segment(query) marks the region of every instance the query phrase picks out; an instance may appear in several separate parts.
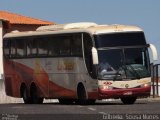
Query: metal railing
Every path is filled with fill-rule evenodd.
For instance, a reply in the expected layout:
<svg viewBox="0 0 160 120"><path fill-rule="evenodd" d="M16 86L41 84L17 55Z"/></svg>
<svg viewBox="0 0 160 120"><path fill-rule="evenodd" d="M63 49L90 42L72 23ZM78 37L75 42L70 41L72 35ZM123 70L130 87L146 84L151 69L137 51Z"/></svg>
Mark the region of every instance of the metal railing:
<svg viewBox="0 0 160 120"><path fill-rule="evenodd" d="M159 71L160 67L160 64L157 64L153 65L152 63L151 67L151 71L152 85L152 89L153 97L158 97L159 95L159 91L160 93L159 89L160 85L159 87L160 78L160 74L159 76L160 72L159 74L160 70Z"/></svg>

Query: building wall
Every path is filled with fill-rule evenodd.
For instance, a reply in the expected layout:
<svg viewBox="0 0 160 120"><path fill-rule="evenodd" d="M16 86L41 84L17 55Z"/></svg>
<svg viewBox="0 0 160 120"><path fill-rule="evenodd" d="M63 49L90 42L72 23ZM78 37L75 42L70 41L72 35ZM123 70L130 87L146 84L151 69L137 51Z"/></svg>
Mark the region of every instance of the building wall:
<svg viewBox="0 0 160 120"><path fill-rule="evenodd" d="M3 54L2 56L3 53L2 52L2 44L3 30L3 21L0 20L0 80L2 78L3 70L3 60L2 62L3 58Z"/></svg>
<svg viewBox="0 0 160 120"><path fill-rule="evenodd" d="M22 25L18 24L11 24L9 27L9 29L5 29L4 32L5 33L6 33L17 30L22 32L23 31L34 31L40 26L42 25L24 25L20 24Z"/></svg>

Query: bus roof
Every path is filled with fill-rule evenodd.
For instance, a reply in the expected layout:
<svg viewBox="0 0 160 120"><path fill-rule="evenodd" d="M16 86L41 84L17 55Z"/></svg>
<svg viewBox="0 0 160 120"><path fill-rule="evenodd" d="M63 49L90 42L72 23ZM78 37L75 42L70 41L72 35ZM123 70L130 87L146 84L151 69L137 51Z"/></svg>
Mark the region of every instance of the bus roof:
<svg viewBox="0 0 160 120"><path fill-rule="evenodd" d="M144 31L140 28L135 26L123 25L116 24L110 25L99 25L95 23L89 22L80 22L82 23L77 23L63 24L55 25L43 26L39 27L36 31L32 31L22 32L14 31L10 33L5 34L4 38L11 37L19 37L28 36L41 35L58 34L71 33L86 32L92 34L105 34L110 33L125 32L129 32Z"/></svg>

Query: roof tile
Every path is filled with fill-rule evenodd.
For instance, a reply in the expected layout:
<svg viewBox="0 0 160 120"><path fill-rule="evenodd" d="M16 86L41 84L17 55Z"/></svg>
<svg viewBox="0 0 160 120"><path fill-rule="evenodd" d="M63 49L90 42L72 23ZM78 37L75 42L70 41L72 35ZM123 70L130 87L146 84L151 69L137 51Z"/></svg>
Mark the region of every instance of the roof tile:
<svg viewBox="0 0 160 120"><path fill-rule="evenodd" d="M6 20L10 22L10 24L23 24L38 25L47 25L56 24L53 22L51 22L38 19L25 16L20 15L13 13L12 13L5 11L0 11L0 19Z"/></svg>

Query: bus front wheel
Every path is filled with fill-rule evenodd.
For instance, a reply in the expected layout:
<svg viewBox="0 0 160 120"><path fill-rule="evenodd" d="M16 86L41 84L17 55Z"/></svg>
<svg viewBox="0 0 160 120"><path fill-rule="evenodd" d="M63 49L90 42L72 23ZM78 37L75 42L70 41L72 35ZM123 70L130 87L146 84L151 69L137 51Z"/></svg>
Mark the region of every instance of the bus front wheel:
<svg viewBox="0 0 160 120"><path fill-rule="evenodd" d="M78 99L74 102L77 104L84 105L88 104L88 102L86 92L84 86L81 84L79 84L77 89L77 93Z"/></svg>
<svg viewBox="0 0 160 120"><path fill-rule="evenodd" d="M137 98L138 97L122 97L121 100L123 103L124 104L134 104Z"/></svg>

